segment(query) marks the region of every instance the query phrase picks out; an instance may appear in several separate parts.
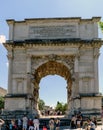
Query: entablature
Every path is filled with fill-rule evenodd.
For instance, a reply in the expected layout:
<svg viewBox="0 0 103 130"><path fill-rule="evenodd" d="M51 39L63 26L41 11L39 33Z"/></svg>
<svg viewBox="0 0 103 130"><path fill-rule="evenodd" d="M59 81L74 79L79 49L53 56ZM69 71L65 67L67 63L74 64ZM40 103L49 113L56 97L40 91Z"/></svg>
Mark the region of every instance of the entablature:
<svg viewBox="0 0 103 130"><path fill-rule="evenodd" d="M7 49L12 48L17 48L15 47L20 48L18 47L23 48L27 48L35 46L68 46L66 45L73 47L71 46L78 47L98 47L100 48L102 44L103 46L103 42L102 40L98 38L99 39L87 40L77 39L73 38L75 39L35 39L27 40L29 39L25 40L17 41L7 40L5 44L4 42L4 45Z"/></svg>

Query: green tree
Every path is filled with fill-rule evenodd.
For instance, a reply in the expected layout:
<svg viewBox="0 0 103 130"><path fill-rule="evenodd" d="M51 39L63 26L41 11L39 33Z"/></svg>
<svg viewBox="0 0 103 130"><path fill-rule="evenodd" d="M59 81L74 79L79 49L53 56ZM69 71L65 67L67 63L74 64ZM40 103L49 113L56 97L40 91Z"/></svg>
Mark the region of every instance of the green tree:
<svg viewBox="0 0 103 130"><path fill-rule="evenodd" d="M65 111L67 110L67 103L65 103L65 104L58 101L56 106L55 109L57 111L61 111L63 115L64 113L65 115Z"/></svg>
<svg viewBox="0 0 103 130"><path fill-rule="evenodd" d="M38 103L39 109L39 110L43 110L45 105L45 102L41 99L39 99L39 105Z"/></svg>
<svg viewBox="0 0 103 130"><path fill-rule="evenodd" d="M63 112L64 115L67 109L67 104L66 102L63 106L62 112Z"/></svg>
<svg viewBox="0 0 103 130"><path fill-rule="evenodd" d="M62 106L63 108L62 102L61 104L58 100L55 110L57 111L60 110L58 111L62 111Z"/></svg>
<svg viewBox="0 0 103 130"><path fill-rule="evenodd" d="M0 98L0 109L4 108L4 99L1 95Z"/></svg>
<svg viewBox="0 0 103 130"><path fill-rule="evenodd" d="M103 22L101 20L99 23L100 28L103 34Z"/></svg>

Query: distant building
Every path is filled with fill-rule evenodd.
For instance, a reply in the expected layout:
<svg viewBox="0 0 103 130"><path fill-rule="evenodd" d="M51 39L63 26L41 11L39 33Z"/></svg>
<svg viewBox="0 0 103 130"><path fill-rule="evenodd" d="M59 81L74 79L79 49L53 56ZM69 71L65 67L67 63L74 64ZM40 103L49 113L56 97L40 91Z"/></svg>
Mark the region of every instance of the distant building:
<svg viewBox="0 0 103 130"><path fill-rule="evenodd" d="M0 96L5 96L7 94L7 90L1 87L0 88Z"/></svg>

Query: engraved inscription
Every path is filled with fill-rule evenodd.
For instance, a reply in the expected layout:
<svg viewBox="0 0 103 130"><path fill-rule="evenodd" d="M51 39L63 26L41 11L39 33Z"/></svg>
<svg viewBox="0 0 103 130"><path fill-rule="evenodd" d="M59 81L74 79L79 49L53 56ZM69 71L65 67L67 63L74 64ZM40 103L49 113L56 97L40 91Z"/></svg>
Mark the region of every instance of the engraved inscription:
<svg viewBox="0 0 103 130"><path fill-rule="evenodd" d="M65 25L67 26L44 26L46 27L42 26L37 26L39 27L34 26L30 26L29 29L29 38L71 38L76 37L76 26L74 25L67 25L69 26Z"/></svg>

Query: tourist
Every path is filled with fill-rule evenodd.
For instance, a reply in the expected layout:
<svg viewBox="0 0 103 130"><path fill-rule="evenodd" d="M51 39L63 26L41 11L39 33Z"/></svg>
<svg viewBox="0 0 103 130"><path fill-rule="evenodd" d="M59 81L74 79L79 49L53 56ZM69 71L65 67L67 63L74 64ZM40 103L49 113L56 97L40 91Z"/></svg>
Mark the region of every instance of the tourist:
<svg viewBox="0 0 103 130"><path fill-rule="evenodd" d="M55 125L55 130L59 130L60 128L60 122L59 118L56 118L55 120L55 124L54 127Z"/></svg>
<svg viewBox="0 0 103 130"><path fill-rule="evenodd" d="M27 130L28 120L28 118L24 115L23 119L22 117L23 125L23 130Z"/></svg>
<svg viewBox="0 0 103 130"><path fill-rule="evenodd" d="M1 130L3 124L5 123L4 120L0 119L0 130Z"/></svg>
<svg viewBox="0 0 103 130"><path fill-rule="evenodd" d="M88 118L87 123L88 121L88 126L87 130L95 130L95 125L90 118L89 120Z"/></svg>
<svg viewBox="0 0 103 130"><path fill-rule="evenodd" d="M21 119L18 119L17 122L18 130L22 130L22 123Z"/></svg>
<svg viewBox="0 0 103 130"><path fill-rule="evenodd" d="M76 128L80 129L81 130L82 128L83 123L82 116L77 115L79 116L77 116L76 124Z"/></svg>
<svg viewBox="0 0 103 130"><path fill-rule="evenodd" d="M93 117L92 121L95 125L96 128L97 126L97 118L95 117Z"/></svg>
<svg viewBox="0 0 103 130"><path fill-rule="evenodd" d="M15 122L15 120L13 118L10 122L9 127L10 130L14 130Z"/></svg>
<svg viewBox="0 0 103 130"><path fill-rule="evenodd" d="M30 126L28 130L34 130L34 127L32 126Z"/></svg>
<svg viewBox="0 0 103 130"><path fill-rule="evenodd" d="M33 130L32 129L34 130L33 122L34 121L30 118L28 122L28 126L29 130Z"/></svg>
<svg viewBox="0 0 103 130"><path fill-rule="evenodd" d="M39 120L36 116L35 119L33 121L34 126L34 130L39 130L39 123L40 125Z"/></svg>
<svg viewBox="0 0 103 130"><path fill-rule="evenodd" d="M17 130L17 126L15 122L15 119L12 119L9 125L9 129L12 130Z"/></svg>
<svg viewBox="0 0 103 130"><path fill-rule="evenodd" d="M9 130L12 130L13 129L12 120L9 125Z"/></svg>
<svg viewBox="0 0 103 130"><path fill-rule="evenodd" d="M50 130L54 130L54 118L51 118L49 122L49 126Z"/></svg>
<svg viewBox="0 0 103 130"><path fill-rule="evenodd" d="M76 127L76 119L77 119L76 115L72 115L71 122L70 123L71 129L75 129Z"/></svg>

